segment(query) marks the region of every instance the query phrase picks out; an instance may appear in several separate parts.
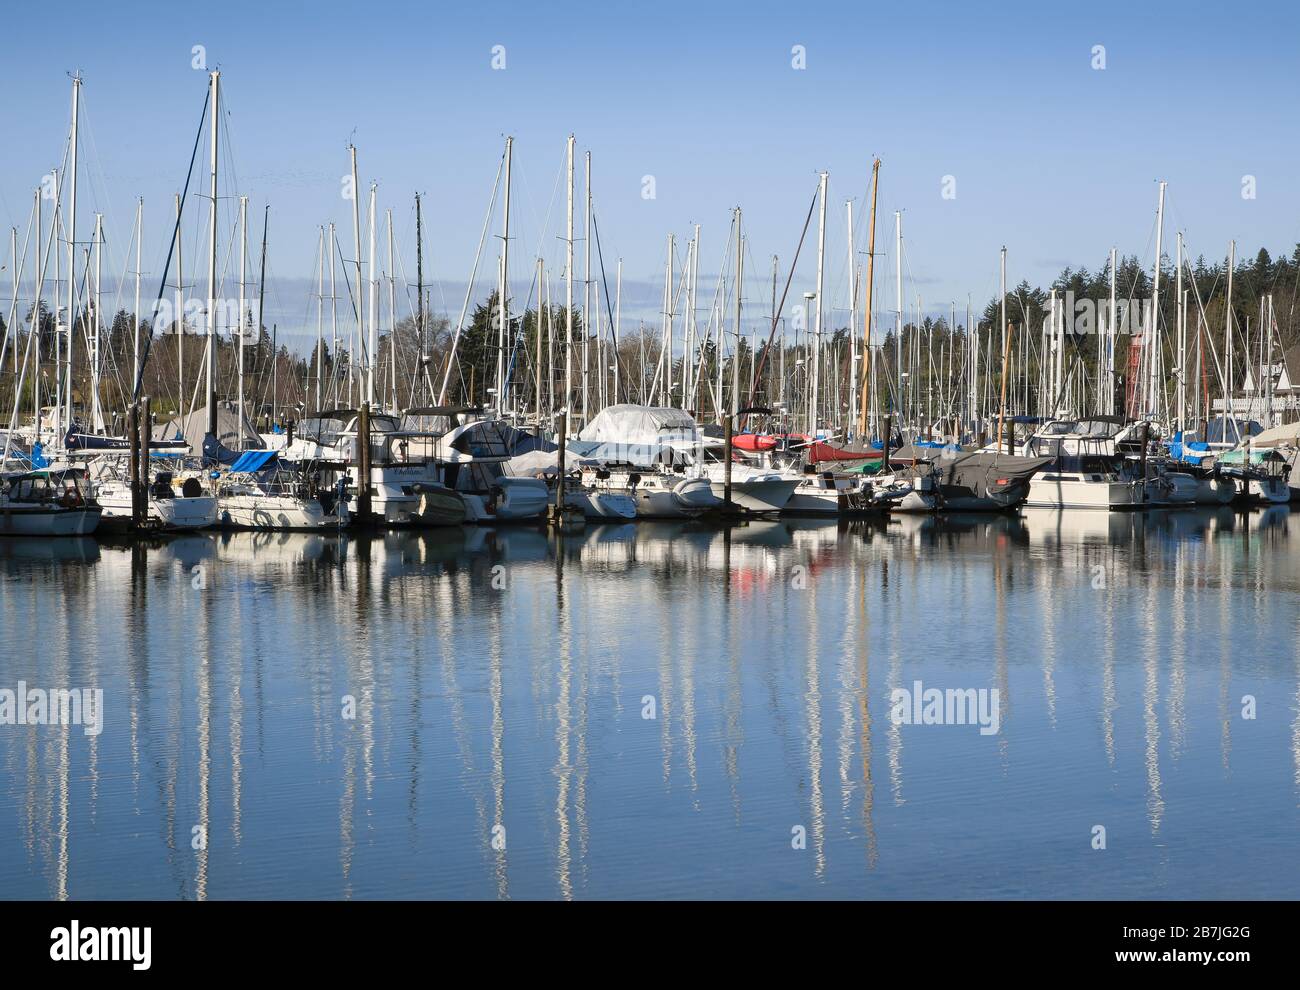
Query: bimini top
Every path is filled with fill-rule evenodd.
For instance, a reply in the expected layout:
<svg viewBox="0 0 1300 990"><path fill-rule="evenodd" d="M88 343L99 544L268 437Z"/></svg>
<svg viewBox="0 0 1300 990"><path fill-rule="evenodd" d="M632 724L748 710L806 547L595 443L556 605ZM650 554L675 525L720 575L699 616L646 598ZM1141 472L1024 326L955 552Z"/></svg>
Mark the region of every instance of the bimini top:
<svg viewBox="0 0 1300 990"><path fill-rule="evenodd" d="M649 445L695 445L703 439L695 419L684 411L679 409L628 404L619 404L605 408L590 421L579 434L579 440L624 444Z"/></svg>
<svg viewBox="0 0 1300 990"><path fill-rule="evenodd" d="M241 453L239 457L230 466L230 473L255 473L262 470L277 459L278 452L274 450L249 450Z"/></svg>

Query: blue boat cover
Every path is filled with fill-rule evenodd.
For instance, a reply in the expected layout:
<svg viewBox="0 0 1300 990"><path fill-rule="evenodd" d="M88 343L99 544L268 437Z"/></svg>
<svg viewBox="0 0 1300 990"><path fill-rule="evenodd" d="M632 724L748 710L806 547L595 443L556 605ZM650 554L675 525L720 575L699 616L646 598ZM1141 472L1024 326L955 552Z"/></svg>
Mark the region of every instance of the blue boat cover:
<svg viewBox="0 0 1300 990"><path fill-rule="evenodd" d="M230 466L230 472L235 473L254 473L261 470L277 458L277 451L271 450L250 450L242 453Z"/></svg>

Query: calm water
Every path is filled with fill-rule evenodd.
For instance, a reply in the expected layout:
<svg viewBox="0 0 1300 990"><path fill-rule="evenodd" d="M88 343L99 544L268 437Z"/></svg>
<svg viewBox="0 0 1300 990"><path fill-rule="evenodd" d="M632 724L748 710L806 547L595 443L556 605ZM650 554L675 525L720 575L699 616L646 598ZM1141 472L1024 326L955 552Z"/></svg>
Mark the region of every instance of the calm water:
<svg viewBox="0 0 1300 990"><path fill-rule="evenodd" d="M94 542L0 542L0 687L102 687L104 731L0 724L0 897L11 898L1300 897L1300 526L1284 508L1242 517L1229 511L901 519L861 526L773 521L729 530L655 524L596 528L558 544L536 531L471 529L373 538L199 534L145 549ZM893 725L891 689L998 689L1000 732L983 736L976 725ZM1096 825L1105 826L1105 850L1093 849Z"/></svg>

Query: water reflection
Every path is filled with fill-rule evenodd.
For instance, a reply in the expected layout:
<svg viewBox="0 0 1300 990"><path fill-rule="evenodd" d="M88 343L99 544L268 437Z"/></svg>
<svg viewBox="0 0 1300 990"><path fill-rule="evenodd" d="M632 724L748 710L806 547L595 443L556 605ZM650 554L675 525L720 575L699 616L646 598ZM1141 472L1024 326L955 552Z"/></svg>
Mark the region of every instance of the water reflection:
<svg viewBox="0 0 1300 990"><path fill-rule="evenodd" d="M1300 576L1286 508L1244 515L1227 510L1135 514L1025 512L1022 516L904 517L867 523L758 522L722 530L691 523L595 527L557 540L535 530L477 528L372 536L219 533L144 544L0 540L0 686L102 687L107 725L98 738L69 728L0 725L0 897L415 897L536 898L764 896L1296 896L1300 886L1275 859L1300 847L1300 663L1293 620ZM890 717L890 691L926 687L999 690L1001 732L988 738L971 725L897 725ZM1094 822L1124 836L1122 855L1082 861ZM1222 849L1222 808L1235 808L1233 845ZM1242 694L1255 697L1260 717L1243 720Z"/></svg>

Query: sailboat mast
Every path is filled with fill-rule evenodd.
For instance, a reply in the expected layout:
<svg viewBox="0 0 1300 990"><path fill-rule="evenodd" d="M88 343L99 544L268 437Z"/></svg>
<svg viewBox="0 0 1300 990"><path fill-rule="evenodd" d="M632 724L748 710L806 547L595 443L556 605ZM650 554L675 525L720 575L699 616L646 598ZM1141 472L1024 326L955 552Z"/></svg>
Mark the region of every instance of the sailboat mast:
<svg viewBox="0 0 1300 990"><path fill-rule="evenodd" d="M859 277L855 264L855 248L853 225L853 200L846 201L847 241L850 315L849 326L849 423L855 422L857 418L858 400L858 373L856 325Z"/></svg>
<svg viewBox="0 0 1300 990"><path fill-rule="evenodd" d="M93 336L93 350L91 366L92 407L91 428L93 432L103 434L104 424L100 393L101 369L101 353L103 333L102 318L102 214L96 212L94 236L95 282Z"/></svg>
<svg viewBox="0 0 1300 990"><path fill-rule="evenodd" d="M175 233L175 248L177 263L177 271L175 287L175 307L174 324L177 341L177 372L178 376L177 417L184 416L184 405L185 387L183 358L184 354L184 294L182 245L183 241L180 222L182 208L181 196L178 192L174 197L177 221Z"/></svg>
<svg viewBox="0 0 1300 990"><path fill-rule="evenodd" d="M868 238L868 250L863 339L863 387L865 394L859 415L859 434L866 436L868 421L868 409L874 409L873 396L868 384L866 371L871 359L871 339L873 299L877 193L880 162L878 158L873 161L872 174L872 188Z"/></svg>
<svg viewBox="0 0 1300 990"><path fill-rule="evenodd" d="M566 333L564 386L565 390L562 410L567 413L572 397L573 306L573 291L574 193L574 162L575 140L574 135L570 133L567 144L567 189L566 265L565 272L566 294Z"/></svg>
<svg viewBox="0 0 1300 990"><path fill-rule="evenodd" d="M584 295L582 369L583 378L582 397L582 415L584 426L589 421L588 408L588 399L590 367L591 307L591 256L592 222L591 154L589 149L585 154L585 199L584 270Z"/></svg>
<svg viewBox="0 0 1300 990"><path fill-rule="evenodd" d="M395 299L395 259L392 214L391 209L386 210L388 262L390 341L390 385L392 392L392 407L395 412L398 407L397 376L397 323Z"/></svg>
<svg viewBox="0 0 1300 990"><path fill-rule="evenodd" d="M237 398L238 432L237 449L243 450L245 409L244 403L245 389L245 370L244 365L247 268L247 196L240 196L240 267L239 300L236 343L237 357Z"/></svg>
<svg viewBox="0 0 1300 990"><path fill-rule="evenodd" d="M1115 415L1114 396L1115 348L1118 337L1117 316L1117 250L1113 246L1110 252L1110 279L1109 318L1107 330L1105 371L1107 375L1105 408L1108 414Z"/></svg>
<svg viewBox="0 0 1300 990"><path fill-rule="evenodd" d="M66 329L67 333L66 374L64 389L65 414L56 425L56 442L66 436L64 427L72 427L72 386L74 341L73 324L76 317L75 288L76 284L75 267L78 153L79 101L82 79L78 75L73 77L72 118L70 145L70 175L71 179L67 234L68 260Z"/></svg>
<svg viewBox="0 0 1300 990"><path fill-rule="evenodd" d="M329 274L331 294L331 338L332 382L334 386L334 401L337 402L338 339L337 324L337 305L335 259L337 248L336 232L334 223L330 221L328 238L329 242L328 246L330 257Z"/></svg>
<svg viewBox="0 0 1300 990"><path fill-rule="evenodd" d="M821 171L819 181L819 218L814 337L813 344L812 398L809 425L809 432L815 436L817 431L821 397L820 393L822 356L824 275L825 236L827 209L828 175L827 171Z"/></svg>
<svg viewBox="0 0 1300 990"><path fill-rule="evenodd" d="M1175 294L1177 358L1177 404L1175 420L1175 429L1180 432L1185 428L1186 395L1186 335L1184 302L1182 285L1183 273L1183 241L1182 232L1178 231L1176 237L1176 257L1177 261Z"/></svg>
<svg viewBox="0 0 1300 990"><path fill-rule="evenodd" d="M264 207L264 219L261 243L258 297L259 307L257 334L257 343L260 355L261 334L264 326L265 310L265 280L267 245L267 238L269 222L269 204ZM272 419L274 423L275 397L275 385L278 384L275 373L276 367L277 350L273 335L272 358L273 385L272 390ZM243 421L241 416L240 430L242 434Z"/></svg>
<svg viewBox="0 0 1300 990"><path fill-rule="evenodd" d="M417 264L417 289L416 328L417 360L421 374L427 376L427 367L424 336L424 294L421 196L417 193L415 197ZM412 405L417 404L413 398Z"/></svg>
<svg viewBox="0 0 1300 990"><path fill-rule="evenodd" d="M41 440L42 424L40 394L41 336L41 307L44 270L41 259L42 253L42 216L41 191L38 187L34 194L34 205L36 249L33 267L33 283L35 288L29 333L35 333L33 392L34 420L37 442ZM12 332L13 338L15 369L17 368L17 341L15 320L15 328ZM18 276L18 267L15 255L14 269L16 280Z"/></svg>
<svg viewBox="0 0 1300 990"><path fill-rule="evenodd" d="M617 260L616 273L616 289L614 335L615 339L613 374L614 402L618 403L620 379L620 364L617 346L617 342L621 340L621 291L623 262L621 257Z"/></svg>
<svg viewBox="0 0 1300 990"><path fill-rule="evenodd" d="M1159 184L1155 257L1150 329L1146 349L1147 408L1152 416L1158 415L1158 405L1157 388L1161 387L1158 376L1157 364L1159 352L1159 306L1163 221L1166 182L1162 180Z"/></svg>
<svg viewBox="0 0 1300 990"><path fill-rule="evenodd" d="M216 344L216 289L218 164L218 138L220 121L219 88L220 71L211 72L212 106L210 152L210 217L208 275L207 351L206 356L207 434L215 438L217 434L216 385L215 366Z"/></svg>
<svg viewBox="0 0 1300 990"><path fill-rule="evenodd" d="M1226 374L1224 386L1224 414L1233 425L1234 441L1240 441L1235 421L1235 411L1232 400L1233 390L1233 359L1232 300L1233 280L1235 265L1235 240L1231 240L1229 248L1225 313L1225 356Z"/></svg>
<svg viewBox="0 0 1300 990"><path fill-rule="evenodd" d="M499 275L498 298L499 323L498 334L498 356L496 380L496 405L498 417L505 412L506 380L508 309L508 264L511 193L511 174L513 137L507 135L505 151L505 185L502 236L502 251Z"/></svg>
<svg viewBox="0 0 1300 990"><path fill-rule="evenodd" d="M136 259L133 340L133 382L140 382L140 309L141 305L142 245L143 231L142 220L143 198L139 197L137 204L136 231Z"/></svg>
<svg viewBox="0 0 1300 990"><path fill-rule="evenodd" d="M376 219L377 183L371 182L368 217L369 226L368 283L366 366L366 402L373 408L376 402L375 380L377 365L377 326L378 284L376 273Z"/></svg>
<svg viewBox="0 0 1300 990"><path fill-rule="evenodd" d="M543 420L542 415L543 389L543 322L544 259L540 255L537 259L537 272L538 304L535 312L534 331L536 336L535 347L536 379L535 402L536 419L539 437L542 433Z"/></svg>
<svg viewBox="0 0 1300 990"><path fill-rule="evenodd" d="M356 147L349 144L351 175L351 194L354 232L355 300L355 329L349 356L348 393L351 398L354 394L355 377L353 371L360 348L364 313L364 298L362 290L361 237L359 214L359 189ZM368 360L362 362L362 370Z"/></svg>
<svg viewBox="0 0 1300 990"><path fill-rule="evenodd" d="M318 280L317 303L316 379L315 406L318 411L321 407L323 368L323 312L324 258L326 249L324 225L318 227ZM241 307L241 324L242 322L242 305Z"/></svg>
<svg viewBox="0 0 1300 990"><path fill-rule="evenodd" d="M735 230L736 234L735 247L736 268L735 289L735 328L736 342L732 363L732 394L731 413L733 417L737 414L739 406L739 379L740 345L742 337L742 301L743 265L742 211L738 206L735 211ZM720 324L719 339L722 336Z"/></svg>

